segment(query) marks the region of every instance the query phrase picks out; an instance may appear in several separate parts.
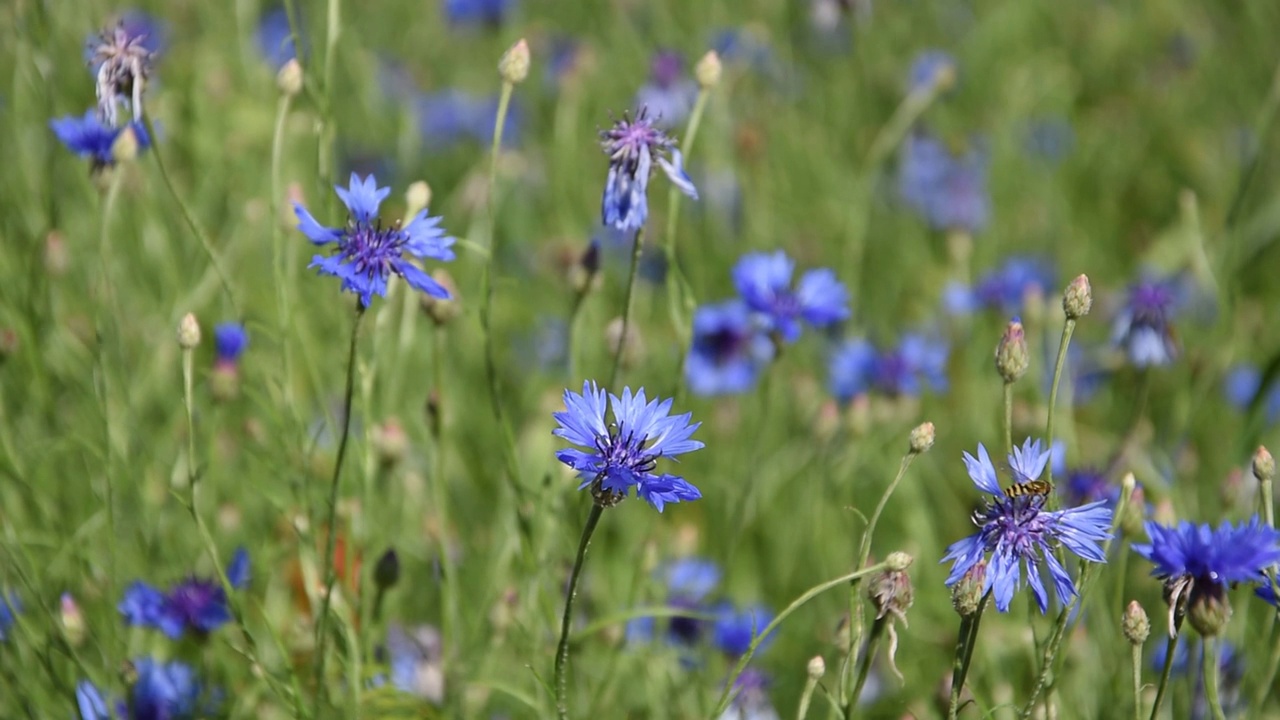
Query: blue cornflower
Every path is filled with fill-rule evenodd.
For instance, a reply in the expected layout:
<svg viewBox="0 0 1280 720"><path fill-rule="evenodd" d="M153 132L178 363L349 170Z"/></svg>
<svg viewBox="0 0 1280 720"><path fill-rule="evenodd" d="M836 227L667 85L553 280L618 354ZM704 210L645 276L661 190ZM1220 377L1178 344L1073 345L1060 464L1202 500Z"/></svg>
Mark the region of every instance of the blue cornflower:
<svg viewBox="0 0 1280 720"><path fill-rule="evenodd" d="M1056 275L1052 264L1047 259L1025 256L1009 257L1001 266L984 273L976 285L970 288L955 284L948 287L944 293L944 304L950 314L966 314L981 309L997 309L1006 314L1016 314L1022 309L1027 295L1033 292L1041 294L1055 285Z"/></svg>
<svg viewBox="0 0 1280 720"><path fill-rule="evenodd" d="M78 682L75 691L80 720L108 720L112 717L105 699L97 687L91 681L83 680Z"/></svg>
<svg viewBox="0 0 1280 720"><path fill-rule="evenodd" d="M758 636L774 618L774 613L769 609L760 605L744 608L740 610L727 603L723 603L715 609L716 619L713 632L713 644L721 651L730 657L737 658L745 653L754 639ZM770 633L757 647L757 651L763 650L772 639L774 634Z"/></svg>
<svg viewBox="0 0 1280 720"><path fill-rule="evenodd" d="M633 120L627 113L609 129L600 132L602 149L609 158L609 168L602 198L602 222L624 232L636 232L647 223L647 185L654 160L660 166L670 181L689 197L697 199L697 192L683 168L682 154L674 148L675 141L669 137L650 120L647 109L642 107ZM665 156L670 151L671 161Z"/></svg>
<svg viewBox="0 0 1280 720"><path fill-rule="evenodd" d="M715 562L704 558L692 557L684 557L671 562L663 568L662 573L671 595L687 598L695 602L700 602L716 588L722 578L722 571Z"/></svg>
<svg viewBox="0 0 1280 720"><path fill-rule="evenodd" d="M687 557L678 559L660 568L657 574L662 578L667 588L666 607L691 611L689 616L675 615L667 620L666 638L674 645L694 646L703 636L707 621L694 615L703 612L703 600L715 589L721 578L721 571L718 564L704 558ZM626 627L626 639L629 644L647 643L653 639L657 619L651 616L642 616L629 621Z"/></svg>
<svg viewBox="0 0 1280 720"><path fill-rule="evenodd" d="M145 657L132 660L132 669L136 677L128 692L127 700L115 702L114 715L109 709L110 705L98 688L86 679L76 685L76 698L81 720L108 720L113 717L125 720L182 720L207 716L217 710L202 695L203 690L192 667L182 662L161 662Z"/></svg>
<svg viewBox="0 0 1280 720"><path fill-rule="evenodd" d="M757 314L767 330L778 335L784 342L791 343L798 339L801 330L800 319L815 327L825 327L849 317L849 298L846 289L830 269L817 269L806 271L793 291L792 285L795 263L782 250L771 253L751 253L743 256L734 267L732 273L736 289L748 308Z"/></svg>
<svg viewBox="0 0 1280 720"><path fill-rule="evenodd" d="M713 305L706 305L696 309L692 322L692 341L686 367L686 380L692 393L705 396L745 392L753 385L762 369L772 358L774 350L772 343L753 320L747 306L738 299Z"/></svg>
<svg viewBox="0 0 1280 720"><path fill-rule="evenodd" d="M168 591L162 591L142 581L135 581L126 588L118 609L127 625L156 628L172 639L181 638L188 630L199 635L207 635L232 619L225 591L219 581L189 577L172 586ZM249 582L249 568L248 553L239 547L227 569L228 579L234 588L243 588Z"/></svg>
<svg viewBox="0 0 1280 720"><path fill-rule="evenodd" d="M444 688L443 645L440 630L430 625L419 625L406 628L397 623L392 623L387 630L386 651L391 683L398 690L437 703L443 699Z"/></svg>
<svg viewBox="0 0 1280 720"><path fill-rule="evenodd" d="M690 424L691 414L670 416L671 399L647 401L643 387L633 395L628 386L619 397L598 388L594 382L586 381L581 394L566 390L564 394L565 411L552 414L560 426L552 434L593 451L566 448L557 452L557 459L577 471L582 482L579 489L589 487L597 504L607 507L617 504L627 496L630 488L635 487L637 495L661 512L666 503L696 500L702 496L699 490L679 476L654 473L658 459L698 450L705 444L689 439L701 423ZM606 395L612 407L614 421L606 424Z"/></svg>
<svg viewBox="0 0 1280 720"><path fill-rule="evenodd" d="M445 0L444 9L446 17L451 24L458 25L483 25L497 28L509 14L515 5L515 0Z"/></svg>
<svg viewBox="0 0 1280 720"><path fill-rule="evenodd" d="M298 53L291 30L287 11L282 5L263 14L258 23L255 34L258 50L273 70L278 71L289 61L298 57ZM307 47L305 37L302 37L303 54L305 55ZM299 34L306 25L299 20Z"/></svg>
<svg viewBox="0 0 1280 720"><path fill-rule="evenodd" d="M412 287L438 299L449 299L447 290L405 257L404 252L414 257L449 261L455 257L451 247L455 241L438 227L441 218L430 218L424 208L404 226L397 223L385 229L376 219L380 203L390 192L390 188L378 188L373 174L362 181L352 172L348 188L336 187L336 191L350 212L346 227L340 229L321 226L301 204L294 202L294 211L299 220L298 229L318 246L336 243L336 253L328 257L317 255L309 266L317 268L321 273L342 279L342 289L359 295L362 307L370 307L374 295L385 296L390 275L399 275Z"/></svg>
<svg viewBox="0 0 1280 720"><path fill-rule="evenodd" d="M850 339L835 348L829 361L830 390L839 401L846 402L859 395L874 391L893 397L918 395L926 386L935 391L944 391L947 387L946 366L949 350L945 340L920 333L906 333L896 347L883 352L864 339Z"/></svg>
<svg viewBox="0 0 1280 720"><path fill-rule="evenodd" d="M654 117L654 124L663 128L672 128L683 122L692 110L698 91L698 84L684 73L684 61L679 54L671 51L660 51L652 59L650 80L638 90L633 106L638 109L646 108Z"/></svg>
<svg viewBox="0 0 1280 720"><path fill-rule="evenodd" d="M1180 350L1173 334L1171 321L1180 304L1182 290L1178 277L1164 280L1145 280L1131 286L1126 303L1113 322L1111 339L1113 344L1126 352L1131 363L1136 367L1142 368L1170 364L1177 356Z"/></svg>
<svg viewBox="0 0 1280 720"><path fill-rule="evenodd" d="M939 140L923 132L917 132L908 137L904 143L899 173L899 192L904 202L934 229L977 233L988 223L991 203L987 186L987 154L980 144L959 155L954 154Z"/></svg>
<svg viewBox="0 0 1280 720"><path fill-rule="evenodd" d="M240 322L225 322L217 325L214 330L214 340L217 364L235 365L247 347L249 340L245 327Z"/></svg>
<svg viewBox="0 0 1280 720"><path fill-rule="evenodd" d="M115 165L113 149L122 132L126 129L134 133L139 152L151 146L150 138L143 124L135 121L120 127L113 127L102 122L94 110L88 110L83 117L67 116L50 121L50 127L61 142L70 150L78 156L90 159L94 170Z"/></svg>
<svg viewBox="0 0 1280 720"><path fill-rule="evenodd" d="M907 88L909 92L919 93L929 90L936 86L940 88L949 86L955 82L955 75L957 71L957 64L955 58L949 53L939 50L931 50L920 53L913 61L909 72Z"/></svg>
<svg viewBox="0 0 1280 720"><path fill-rule="evenodd" d="M1221 626L1202 628L1204 617L1195 610L1202 605L1226 604L1225 591L1228 585L1239 583L1266 583L1264 569L1280 562L1280 532L1266 525L1255 514L1249 522L1236 525L1224 521L1216 530L1207 524L1199 525L1184 520L1171 528L1149 521L1144 525L1151 543L1132 545L1133 551L1154 564L1153 575L1164 581L1169 599L1171 620L1184 609L1190 608L1192 622L1202 634L1214 635Z"/></svg>
<svg viewBox="0 0 1280 720"><path fill-rule="evenodd" d="M16 621L16 616L22 612L22 605L16 593L0 590L0 642L7 642L10 630Z"/></svg>
<svg viewBox="0 0 1280 720"><path fill-rule="evenodd" d="M1263 413L1268 424L1273 424L1280 419L1280 384L1272 383L1267 389L1262 387L1263 378L1261 370L1255 366L1246 364L1237 364L1230 369L1224 382L1224 392L1230 404L1241 411L1247 411L1260 395L1264 395L1259 402L1264 409Z"/></svg>
<svg viewBox="0 0 1280 720"><path fill-rule="evenodd" d="M1099 544L1110 538L1111 510L1102 502L1052 512L1045 508L1045 496L1032 494L1009 497L1001 486L994 466L984 446L979 444L977 459L965 452L964 458L968 474L979 489L993 496L984 507L974 512L973 519L979 530L976 534L952 544L942 561L955 560L946 584L952 586L976 563L991 552L984 590L992 592L998 611L1007 612L1015 591L1022 586L1021 568L1025 566L1028 583L1042 612L1047 611L1048 599L1041 572L1047 568L1059 600L1065 604L1077 594L1073 581L1054 553L1059 544L1084 559L1093 562L1106 562ZM1050 458L1050 451L1028 438L1021 448L1017 448L1007 457L1015 484L1038 479Z"/></svg>

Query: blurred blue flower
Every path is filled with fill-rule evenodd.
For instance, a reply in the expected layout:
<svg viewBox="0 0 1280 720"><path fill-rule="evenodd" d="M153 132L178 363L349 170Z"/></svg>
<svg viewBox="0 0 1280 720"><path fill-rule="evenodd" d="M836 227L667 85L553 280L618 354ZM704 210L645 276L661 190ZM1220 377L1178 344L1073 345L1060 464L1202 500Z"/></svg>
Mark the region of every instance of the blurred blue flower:
<svg viewBox="0 0 1280 720"><path fill-rule="evenodd" d="M1202 640L1196 647L1196 657L1192 663L1191 640L1185 637L1175 648L1170 672L1172 677L1186 676L1189 670L1193 674L1192 704L1189 710L1189 720L1203 720L1212 717L1205 694L1203 669L1204 665L1204 645ZM1243 657L1231 643L1220 639L1218 650L1219 694L1224 713L1228 719L1239 715L1239 686L1244 676ZM1167 643L1156 643L1151 659L1152 669L1158 673L1163 672L1168 652Z"/></svg>
<svg viewBox="0 0 1280 720"><path fill-rule="evenodd" d="M795 266L794 261L780 250L773 253L749 253L740 259L732 271L735 287L748 308L759 316L766 330L775 333L785 342L792 343L798 339L801 331L800 319L817 328L825 327L849 317L849 295L830 268L817 269L806 271L793 291L792 282Z"/></svg>
<svg viewBox="0 0 1280 720"><path fill-rule="evenodd" d="M546 86L559 89L579 74L587 60L589 51L585 43L575 38L564 35L557 35L550 40L547 60L544 64L544 78Z"/></svg>
<svg viewBox="0 0 1280 720"><path fill-rule="evenodd" d="M741 657L747 651L751 644L774 619L774 613L768 608L758 605L739 610L730 604L723 603L715 609L716 619L713 634L713 642L717 649L733 658ZM762 651L771 641L775 633L771 633L760 641L757 652Z"/></svg>
<svg viewBox="0 0 1280 720"><path fill-rule="evenodd" d="M891 397L919 395L926 386L935 391L945 391L948 385L946 370L949 349L945 339L920 333L905 333L897 347L882 351L863 339L847 340L835 348L829 360L829 383L832 394L841 402L847 402L859 395L874 391Z"/></svg>
<svg viewBox="0 0 1280 720"><path fill-rule="evenodd" d="M1245 582L1255 583L1264 582L1263 570L1267 567L1280 562L1280 532L1263 524L1255 514L1249 522L1236 525L1224 521L1215 531L1209 524L1197 525L1183 520L1172 528L1148 520L1144 525L1151 543L1132 545L1133 551L1154 564L1153 575L1165 581L1174 581L1186 578L1191 580L1193 594L1212 586L1224 588L1230 584Z"/></svg>
<svg viewBox="0 0 1280 720"><path fill-rule="evenodd" d="M94 58L100 44L107 41L115 42L114 35L117 28L123 31L125 37L152 56L160 54L168 45L168 30L165 24L141 10L131 9L122 13L112 27L104 33L92 33L85 38L84 60L90 67L92 74L96 77L105 58Z"/></svg>
<svg viewBox="0 0 1280 720"><path fill-rule="evenodd" d="M91 681L82 680L77 683L75 691L80 720L108 720L112 717L106 701L99 690Z"/></svg>
<svg viewBox="0 0 1280 720"><path fill-rule="evenodd" d="M178 639L188 631L201 635L210 633L230 621L232 617L225 592L220 581L189 577L172 586L166 593L142 581L134 581L127 586L117 609L128 626L157 628L171 639ZM249 580L248 555L244 548L238 548L227 570L228 578L234 588L243 588Z"/></svg>
<svg viewBox="0 0 1280 720"><path fill-rule="evenodd" d="M694 615L704 612L702 602L717 586L721 577L721 570L717 564L704 558L684 557L667 564L658 571L668 589L665 604L671 608L691 611L689 616L675 615L667 620L666 638L674 644L687 647L695 645L703 635L707 621ZM626 638L629 644L648 643L653 637L657 618L650 616L636 617L627 623Z"/></svg>
<svg viewBox="0 0 1280 720"><path fill-rule="evenodd" d="M240 546L234 552L232 558L226 569L227 578L232 587L239 589L246 588L251 580L251 567L249 555L246 548Z"/></svg>
<svg viewBox="0 0 1280 720"><path fill-rule="evenodd" d="M120 127L114 127L104 124L92 108L83 117L67 116L50 121L50 127L61 142L77 156L90 159L92 168L96 170L114 165L113 148L121 133L127 129L133 131L140 152L151 146L150 138L143 124L135 121Z"/></svg>
<svg viewBox="0 0 1280 720"><path fill-rule="evenodd" d="M680 55L672 51L659 51L651 62L650 80L638 90L633 106L638 111L644 109L652 116L654 125L666 129L676 127L686 119L693 108L698 92L698 84L685 74L683 61Z"/></svg>
<svg viewBox="0 0 1280 720"><path fill-rule="evenodd" d="M782 74L768 41L752 28L746 27L720 29L715 32L708 43L711 50L715 51L724 65L738 65L770 77L776 79Z"/></svg>
<svg viewBox="0 0 1280 720"><path fill-rule="evenodd" d="M495 128L499 99L497 95L479 95L456 89L447 89L439 91L419 94L410 99L410 105L415 115L424 142L430 150L443 151L466 139L487 145L491 142ZM522 118L519 102L511 101L505 118L501 143L504 148L518 145Z"/></svg>
<svg viewBox="0 0 1280 720"><path fill-rule="evenodd" d="M244 325L238 322L225 322L217 325L214 329L214 338L216 361L220 364L236 364L248 345L249 339Z"/></svg>
<svg viewBox="0 0 1280 720"><path fill-rule="evenodd" d="M734 696L729 706L717 720L779 720L779 715L770 702L767 691L772 683L767 674L760 670L748 667L734 680Z"/></svg>
<svg viewBox="0 0 1280 720"><path fill-rule="evenodd" d="M429 625L406 628L397 623L392 623L388 626L386 649L392 686L403 692L437 703L442 701L444 693L443 642L439 629Z"/></svg>
<svg viewBox="0 0 1280 720"><path fill-rule="evenodd" d="M700 602L715 589L721 579L722 571L715 562L704 558L692 557L682 557L668 564L661 571L671 595L686 598L695 602Z"/></svg>
<svg viewBox="0 0 1280 720"><path fill-rule="evenodd" d="M134 720L177 720L205 715L200 705L201 688L193 668L181 662L158 662L148 658L140 658L133 661L137 677L129 692L128 717Z"/></svg>
<svg viewBox="0 0 1280 720"><path fill-rule="evenodd" d="M625 232L635 232L647 223L647 183L655 159L670 181L689 197L697 199L697 192L684 170L680 151L674 148L674 141L651 121L646 110L642 108L632 120L627 113L609 129L600 132L602 149L609 158L609 168L602 198L602 219L605 224ZM665 157L669 151L672 157L670 161Z"/></svg>
<svg viewBox="0 0 1280 720"><path fill-rule="evenodd" d="M373 174L362 181L353 172L348 188L334 187L349 212L348 223L341 229L322 226L300 203L292 205L299 221L298 229L317 246L336 244L336 253L330 256L315 255L309 267L318 268L320 274L333 276L342 280L342 290L359 294L362 307L370 307L374 294L385 297L388 281L392 274L399 275L413 288L440 299L449 299L447 290L405 257L404 252L415 258L449 261L455 257L451 247L455 241L439 228L440 218L430 218L424 208L403 227L398 223L385 228L376 219L381 201L390 193L390 188L378 188Z"/></svg>
<svg viewBox="0 0 1280 720"><path fill-rule="evenodd" d="M0 588L0 642L7 642L10 631L16 621L16 615L21 613L23 609L18 596L12 591L6 592Z"/></svg>
<svg viewBox="0 0 1280 720"><path fill-rule="evenodd" d="M704 305L695 311L692 321L692 341L686 365L686 380L692 393L705 396L742 393L754 384L760 372L772 358L774 350L772 342L753 321L747 306L738 299L713 305Z"/></svg>
<svg viewBox="0 0 1280 720"><path fill-rule="evenodd" d="M705 446L702 442L689 439L701 423L690 424L691 414L670 416L671 399L648 401L642 387L633 395L630 387L624 388L621 397L607 393L593 382L585 381L581 394L566 390L564 394L565 411L552 414L560 426L553 431L554 435L593 451L566 448L557 452L558 460L579 472L580 489L590 487L597 504L607 506L621 502L635 486L637 495L661 512L665 504L700 499L701 492L679 476L654 473L658 460L697 450ZM606 395L612 407L613 421L606 424Z"/></svg>
<svg viewBox="0 0 1280 720"><path fill-rule="evenodd" d="M1174 336L1171 321L1182 303L1183 288L1181 278L1176 277L1159 280L1143 280L1130 287L1126 303L1113 321L1111 340L1115 346L1125 351L1131 363L1137 368L1167 365L1179 355L1179 348Z"/></svg>
<svg viewBox="0 0 1280 720"><path fill-rule="evenodd" d="M492 27L499 27L514 8L516 0L445 0L444 9L446 17L451 24L458 25L482 25Z"/></svg>
<svg viewBox="0 0 1280 720"><path fill-rule="evenodd" d="M950 314L967 314L982 309L995 309L1004 314L1016 314L1022 311L1027 294L1034 292L1042 295L1056 283L1056 274L1052 264L1046 259L1029 256L1014 256L1009 258L1000 266L985 273L972 288L953 283L944 290L944 307Z"/></svg>
<svg viewBox="0 0 1280 720"><path fill-rule="evenodd" d="M957 66L955 58L949 53L939 50L929 50L921 53L916 56L911 65L908 77L907 88L908 92L917 93L929 90L936 85L947 85L954 82Z"/></svg>
<svg viewBox="0 0 1280 720"><path fill-rule="evenodd" d="M545 372L552 372L564 369L568 362L569 325L562 317L540 317L536 322L532 334L523 340L528 346L538 368Z"/></svg>
<svg viewBox="0 0 1280 720"><path fill-rule="evenodd" d="M904 142L899 170L899 193L905 203L934 229L976 234L988 224L991 203L987 183L987 152L977 144L962 155L954 155L941 141L921 131L909 135Z"/></svg>
<svg viewBox="0 0 1280 720"><path fill-rule="evenodd" d="M1262 371L1255 366L1247 364L1237 364L1230 369L1224 382L1224 393L1231 405L1241 411L1247 411L1260 394L1264 393ZM1273 424L1280 419L1280 384L1272 383L1265 391L1261 404L1267 424Z"/></svg>
<svg viewBox="0 0 1280 720"><path fill-rule="evenodd" d="M282 5L263 14L258 23L255 34L258 50L272 69L277 72L290 60L297 58L297 49L292 35L287 12ZM303 40L303 50L305 55L306 45L305 36L301 36L302 27L300 22L299 33Z"/></svg>
<svg viewBox="0 0 1280 720"><path fill-rule="evenodd" d="M1059 599L1064 605L1077 594L1070 575L1054 553L1059 544L1083 559L1093 562L1106 562L1098 543L1109 539L1112 513L1102 501L1058 511L1045 510L1046 496L1028 493L1011 498L1000 485L995 468L984 446L979 444L977 459L965 452L964 459L969 476L980 490L994 497L974 513L973 519L979 530L976 534L952 544L941 561L955 560L946 585L955 585L966 572L990 551L991 557L986 574L984 591L992 591L998 611L1007 613L1014 594L1023 584L1021 569L1025 567L1028 583L1042 612L1048 609L1048 597L1041 574L1046 568ZM1020 448L1016 448L1007 458L1016 485L1038 479L1050 458L1050 452L1029 437Z"/></svg>

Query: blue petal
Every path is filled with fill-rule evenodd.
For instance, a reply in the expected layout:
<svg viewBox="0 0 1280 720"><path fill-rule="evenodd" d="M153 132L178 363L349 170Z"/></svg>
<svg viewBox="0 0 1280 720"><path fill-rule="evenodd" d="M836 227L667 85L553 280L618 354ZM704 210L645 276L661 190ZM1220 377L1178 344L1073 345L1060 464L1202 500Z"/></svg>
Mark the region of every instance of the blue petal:
<svg viewBox="0 0 1280 720"><path fill-rule="evenodd" d="M659 157L658 163L670 181L683 193L694 200L698 200L698 192L683 167L683 158L680 150L676 149L672 151L672 161Z"/></svg>
<svg viewBox="0 0 1280 720"><path fill-rule="evenodd" d="M306 208L296 201L293 205L295 214L299 221L297 228L317 246L339 241L343 231L321 225L309 212Z"/></svg>
<svg viewBox="0 0 1280 720"><path fill-rule="evenodd" d="M82 680L77 684L75 693L81 720L107 720L111 717L105 701L97 687L92 683L86 680Z"/></svg>
<svg viewBox="0 0 1280 720"><path fill-rule="evenodd" d="M968 453L964 452L964 460L968 474L978 488L984 492L1003 498L1005 494L1000 486L995 470L985 446L980 443L978 450L978 458L976 459Z"/></svg>
<svg viewBox="0 0 1280 720"><path fill-rule="evenodd" d="M437 299L448 300L450 296L447 289L413 264L403 259L392 260L392 265L396 272L402 276L411 287Z"/></svg>
<svg viewBox="0 0 1280 720"><path fill-rule="evenodd" d="M236 589L241 589L247 586L251 578L251 570L250 559L247 550L242 546L236 549L226 570L228 582Z"/></svg>
<svg viewBox="0 0 1280 720"><path fill-rule="evenodd" d="M359 222L368 222L377 215L381 201L389 195L390 187L378 188L375 177L370 173L362 182L353 171L349 180L349 188L344 189L340 186L335 186L335 190L353 217Z"/></svg>

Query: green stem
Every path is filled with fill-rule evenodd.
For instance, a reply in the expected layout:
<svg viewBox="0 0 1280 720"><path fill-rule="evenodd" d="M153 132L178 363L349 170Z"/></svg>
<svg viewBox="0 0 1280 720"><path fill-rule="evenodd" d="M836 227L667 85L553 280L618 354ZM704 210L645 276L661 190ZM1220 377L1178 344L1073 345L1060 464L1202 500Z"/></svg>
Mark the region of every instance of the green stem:
<svg viewBox="0 0 1280 720"><path fill-rule="evenodd" d="M562 720L568 720L567 692L568 687L567 674L569 651L570 631L572 623L572 610L582 569L584 565L589 544L604 511L604 507L593 503L591 511L585 524L570 577L562 620L560 637L558 643L554 669L554 683L556 695L557 716Z"/></svg>
<svg viewBox="0 0 1280 720"><path fill-rule="evenodd" d="M1179 638L1175 628L1175 633L1170 635L1167 641L1164 666L1162 670L1160 679L1150 715L1150 720L1157 720L1160 707L1166 691L1174 662L1175 653Z"/></svg>
<svg viewBox="0 0 1280 720"><path fill-rule="evenodd" d="M278 340L282 347L282 393L284 406L288 408L296 407L293 397L292 382L292 352L288 340L289 318L288 286L284 258L284 240L281 228L280 196L281 190L281 169L286 123L291 103L290 94L282 93L278 107L273 136L271 155L270 217L273 242L272 262L277 301L279 332Z"/></svg>
<svg viewBox="0 0 1280 720"><path fill-rule="evenodd" d="M668 209L664 252L668 266L667 283L669 313L680 343L681 358L680 371L676 381L678 388L683 388L684 372L692 336L690 321L681 310L688 311L692 301L691 290L677 260L677 236L679 211L683 194L673 183L668 190ZM700 88L684 134L682 148L686 161L691 152L709 97L709 88ZM675 394L679 400L679 389ZM684 304L679 300L684 297Z"/></svg>
<svg viewBox="0 0 1280 720"><path fill-rule="evenodd" d="M882 494L869 520L861 541L855 567L862 567L870 556L871 544L875 529L888 501L900 483L917 454L909 451L901 460L899 470L891 483ZM862 595L860 591L860 581L856 580L850 584L849 607L849 619L850 637L848 653L843 663L842 684L846 682L852 672L861 645L862 627ZM843 705L847 716L856 701L856 696L847 695Z"/></svg>
<svg viewBox="0 0 1280 720"><path fill-rule="evenodd" d="M1280 623L1273 617L1270 642L1272 648L1263 677L1264 681L1257 688L1249 709L1249 718L1259 717L1270 694L1274 689L1273 682L1280 665Z"/></svg>
<svg viewBox="0 0 1280 720"><path fill-rule="evenodd" d="M1218 654L1219 642L1216 638L1206 637L1204 639L1202 671L1204 678L1206 700L1212 713L1214 720L1225 720L1225 714L1222 707L1219 695L1219 673ZM1166 662L1170 663L1173 658L1169 657Z"/></svg>
<svg viewBox="0 0 1280 720"><path fill-rule="evenodd" d="M635 232L629 272L625 293L621 330L609 378L608 389L612 392L618 392L616 385L619 379L624 356L627 346L633 303L634 288L637 279L645 229L643 225Z"/></svg>
<svg viewBox="0 0 1280 720"><path fill-rule="evenodd" d="M1013 383L1005 382L1003 385L1003 424L1006 453L1011 455L1013 450L1012 433Z"/></svg>
<svg viewBox="0 0 1280 720"><path fill-rule="evenodd" d="M566 362L566 371L568 379L571 382L577 379L576 367L577 369L575 343L577 334L576 327L587 297L591 291L590 285L594 282L594 277L587 280L582 289L575 292L567 324L566 351L567 355Z"/></svg>
<svg viewBox="0 0 1280 720"><path fill-rule="evenodd" d="M110 386L106 355L108 342L103 313L111 315L118 332L119 314L115 298L110 261L112 256L110 226L114 216L122 180L122 168L114 168L102 207L99 243L104 299L98 306L96 362L98 375L97 389L103 417L104 446L105 460L104 467L106 511L108 522L108 591L113 597L117 574L117 537L115 480L117 451L112 432L114 424L111 409Z"/></svg>
<svg viewBox="0 0 1280 720"><path fill-rule="evenodd" d="M437 419L431 423L431 431L434 448L432 490L439 531L438 541L441 567L444 574L444 580L441 584L444 609L441 635L445 638L446 647L459 647L460 624L458 610L458 581L448 543L449 521L447 486L445 474L444 411L444 349L446 345L446 326L437 324L432 333L433 379L437 405Z"/></svg>
<svg viewBox="0 0 1280 720"><path fill-rule="evenodd" d="M809 601L826 591L852 581L885 569L885 563L880 563L871 567L849 573L812 587L801 595L783 610L753 638L746 652L742 655L724 683L724 688L715 708L710 716L713 720L722 716L728 706L735 682L752 658L759 645L789 616Z"/></svg>
<svg viewBox="0 0 1280 720"><path fill-rule="evenodd" d="M819 679L812 676L808 676L798 705L796 717L797 720L806 720L806 719L812 696L819 683Z"/></svg>
<svg viewBox="0 0 1280 720"><path fill-rule="evenodd" d="M980 601L976 611L971 615L962 618L953 665L953 673L948 715L948 720L956 720L960 705L960 699L967 677L978 635L981 619L988 602L990 591Z"/></svg>
<svg viewBox="0 0 1280 720"><path fill-rule="evenodd" d="M163 181L167 189L178 205L185 222L191 231L197 238L210 263L218 277L235 316L241 316L229 279L220 262L208 235L199 224L191 210L177 189L166 167L160 145L156 140L157 136L149 116L143 118L148 134L153 140L150 153L155 159Z"/></svg>
<svg viewBox="0 0 1280 720"><path fill-rule="evenodd" d="M322 85L324 96L323 130L319 133L318 160L318 175L321 182L330 186L334 184L334 144L336 135L334 115L334 94L333 78L336 56L336 50L341 33L341 0L328 0L326 22L326 40L322 76ZM295 36L295 48L298 47Z"/></svg>
<svg viewBox="0 0 1280 720"><path fill-rule="evenodd" d="M344 393L342 427L328 496L326 528L326 549L324 557L325 590L321 600L321 611L316 620L316 662L314 674L315 693L313 703L312 717L319 717L319 710L322 699L326 694L324 682L325 654L328 632L329 616L336 577L334 558L337 533L336 522L336 513L342 466L346 453L350 432L360 325L366 310L363 304L358 304L353 324L348 352L345 388Z"/></svg>
<svg viewBox="0 0 1280 720"><path fill-rule="evenodd" d="M1142 720L1142 701L1141 697L1142 683L1142 657L1143 645L1134 643L1131 647L1131 653L1133 680L1133 703L1134 701L1133 714L1134 720Z"/></svg>
<svg viewBox="0 0 1280 720"><path fill-rule="evenodd" d="M885 625L888 620L884 618L878 618L873 624L866 651L861 658L855 683L851 694L845 705L844 714L846 720L853 720L857 704L869 674L871 664L877 653L879 645L883 637Z"/></svg>
<svg viewBox="0 0 1280 720"><path fill-rule="evenodd" d="M1068 348L1076 323L1075 319L1067 318L1064 325L1053 373L1048 409L1045 436L1045 441L1051 450L1053 446L1056 407L1061 376L1067 357ZM1053 463L1049 463L1047 473L1048 482L1052 485L1053 481Z"/></svg>

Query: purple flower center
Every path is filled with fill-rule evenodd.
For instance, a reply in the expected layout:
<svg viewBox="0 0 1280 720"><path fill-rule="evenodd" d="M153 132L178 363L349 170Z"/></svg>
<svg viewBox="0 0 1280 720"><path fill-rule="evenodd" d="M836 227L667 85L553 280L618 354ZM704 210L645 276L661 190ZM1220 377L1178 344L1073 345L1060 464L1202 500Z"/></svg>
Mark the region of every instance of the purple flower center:
<svg viewBox="0 0 1280 720"><path fill-rule="evenodd" d="M366 223L355 222L350 224L340 245L339 253L346 263L350 265L355 273L364 276L371 281L377 278L387 278L392 270L392 263L401 258L408 236L398 225L388 228L381 227L381 222L377 226Z"/></svg>
<svg viewBox="0 0 1280 720"><path fill-rule="evenodd" d="M986 508L975 513L975 523L981 526L981 536L987 550L994 550L1001 544L1020 557L1035 557L1037 547L1047 547L1052 529L1049 516L1043 512L1045 497L1037 495L995 499Z"/></svg>
<svg viewBox="0 0 1280 720"><path fill-rule="evenodd" d="M876 386L886 393L892 395L900 394L908 384L912 371L911 365L901 353L895 350L886 353L876 360L874 372L874 381Z"/></svg>
<svg viewBox="0 0 1280 720"><path fill-rule="evenodd" d="M670 619L669 632L672 637L683 643L694 645L701 639L706 623L696 617L684 616L675 616ZM670 600L668 604L671 608L694 611L698 609L697 603L685 598L676 598Z"/></svg>
<svg viewBox="0 0 1280 720"><path fill-rule="evenodd" d="M748 335L735 328L725 327L698 337L697 342L699 353L713 358L716 365L723 365L732 361L743 353L749 339Z"/></svg>
<svg viewBox="0 0 1280 720"><path fill-rule="evenodd" d="M608 468L617 468L639 474L651 472L656 466L656 456L649 455L645 450L647 436L636 440L633 433L626 431L621 425L611 426L609 436L596 439L595 446Z"/></svg>
<svg viewBox="0 0 1280 720"><path fill-rule="evenodd" d="M1167 315L1171 309L1174 300L1172 292L1165 285L1157 283L1141 283L1132 289L1130 299L1130 307L1132 314L1134 326L1163 327L1167 321Z"/></svg>
<svg viewBox="0 0 1280 720"><path fill-rule="evenodd" d="M222 588L215 583L194 578L191 578L180 583L171 590L166 599L167 609L187 626L205 632L215 629L226 613L226 597Z"/></svg>
<svg viewBox="0 0 1280 720"><path fill-rule="evenodd" d="M679 55L672 52L660 52L654 58L651 65L651 76L654 83L664 89L669 89L679 80L683 69L683 64Z"/></svg>
<svg viewBox="0 0 1280 720"><path fill-rule="evenodd" d="M647 116L647 109L641 109L634 120L626 116L609 129L601 132L602 146L613 162L622 165L625 172L631 176L636 173L642 155L652 155L671 147L675 144L664 132L653 125Z"/></svg>

